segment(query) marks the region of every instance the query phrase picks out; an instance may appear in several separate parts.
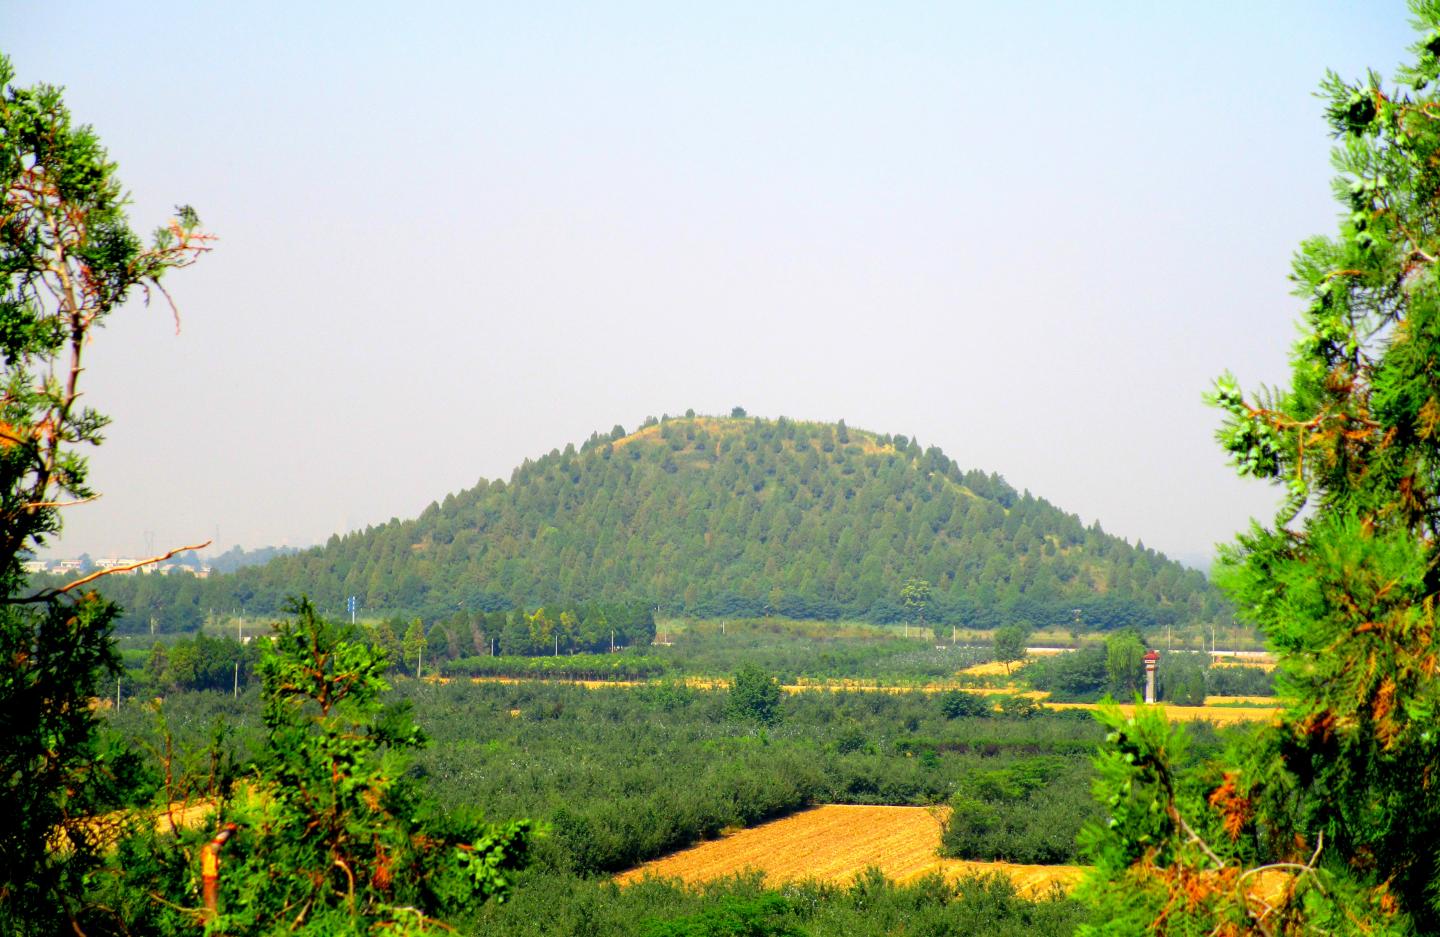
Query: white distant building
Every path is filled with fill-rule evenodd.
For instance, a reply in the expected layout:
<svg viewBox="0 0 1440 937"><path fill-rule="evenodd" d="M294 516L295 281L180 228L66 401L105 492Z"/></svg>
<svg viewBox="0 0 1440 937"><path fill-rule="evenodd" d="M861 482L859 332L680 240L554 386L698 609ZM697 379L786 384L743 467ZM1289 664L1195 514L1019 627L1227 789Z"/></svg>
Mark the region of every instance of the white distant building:
<svg viewBox="0 0 1440 937"><path fill-rule="evenodd" d="M110 557L101 559L96 562L97 568L101 570L113 570L115 575L133 575L137 570L133 569L126 569L122 567L133 566L141 561L137 558L127 557Z"/></svg>
<svg viewBox="0 0 1440 937"><path fill-rule="evenodd" d="M46 560L33 559L22 561L22 567L25 573L31 574L46 572L48 569L48 564Z"/></svg>

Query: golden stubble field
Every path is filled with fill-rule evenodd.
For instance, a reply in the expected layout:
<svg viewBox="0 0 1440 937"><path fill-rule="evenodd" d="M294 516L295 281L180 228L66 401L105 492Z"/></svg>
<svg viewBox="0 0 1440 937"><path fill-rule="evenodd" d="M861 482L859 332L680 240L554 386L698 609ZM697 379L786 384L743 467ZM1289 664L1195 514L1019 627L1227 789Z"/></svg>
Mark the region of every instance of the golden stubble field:
<svg viewBox="0 0 1440 937"><path fill-rule="evenodd" d="M809 879L846 885L858 874L874 866L894 881L905 882L935 871L949 878L996 872L1007 874L1024 894L1047 893L1055 884L1069 890L1085 871L1079 866L1042 866L946 859L937 856L947 809L941 808L891 806L825 805L722 837L657 859L615 877L622 886L648 877L675 878L692 885L752 870L762 872L770 884Z"/></svg>
<svg viewBox="0 0 1440 937"><path fill-rule="evenodd" d="M1162 709L1169 722L1188 722L1205 721L1221 726L1247 722L1269 722L1275 720L1279 710L1273 706L1261 707L1219 706L1212 705L1200 706L1182 706L1166 705L1162 703L1156 707ZM1100 708L1100 704L1088 703L1066 703L1045 701L1045 706L1050 709L1078 709L1094 711ZM1134 704L1119 704L1120 711L1127 716L1133 716L1136 708Z"/></svg>

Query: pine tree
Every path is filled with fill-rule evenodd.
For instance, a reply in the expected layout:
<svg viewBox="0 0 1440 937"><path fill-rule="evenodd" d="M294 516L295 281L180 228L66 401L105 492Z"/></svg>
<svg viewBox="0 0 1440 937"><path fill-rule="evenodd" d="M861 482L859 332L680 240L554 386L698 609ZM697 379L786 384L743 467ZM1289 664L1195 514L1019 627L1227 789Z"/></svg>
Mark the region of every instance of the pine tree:
<svg viewBox="0 0 1440 937"><path fill-rule="evenodd" d="M221 793L213 827L162 834L146 827L122 843L106 902L123 917L127 933L216 934L412 934L453 932L442 920L476 903L506 897L513 872L525 859L531 828L529 820L491 826L472 813L439 815L405 774L409 753L427 741L410 717L408 703L383 705L389 659L382 650L360 639L355 627L324 621L306 600L293 604L293 618L278 623L259 663L264 744L249 774ZM193 871L201 847L217 827L234 833L219 855L215 908L195 907Z"/></svg>
<svg viewBox="0 0 1440 937"><path fill-rule="evenodd" d="M1236 743L1220 763L1186 768L1184 734L1153 713L1106 715L1113 745L1101 759L1102 792L1112 820L1089 836L1098 871L1087 892L1099 913L1090 933L1369 934L1435 933L1440 927L1440 678L1435 612L1440 585L1440 204L1440 93L1440 2L1413 0L1422 37L1393 89L1373 73L1357 84L1329 75L1323 83L1340 175L1335 189L1345 210L1338 236L1305 241L1294 262L1295 288L1306 304L1289 387L1246 396L1230 375L1219 379L1211 399L1227 413L1220 439L1241 475L1274 482L1285 494L1273 524L1252 526L1223 557L1225 585L1245 618L1261 628L1279 658L1280 722Z"/></svg>
<svg viewBox="0 0 1440 937"><path fill-rule="evenodd" d="M0 658L0 931L9 934L79 932L87 914L84 883L103 853L92 816L121 802L130 757L98 744L92 700L109 695L110 680L120 672L110 635L118 609L84 587L87 579L46 591L29 591L22 563L60 531L62 505L93 498L82 446L98 444L107 419L80 400L83 359L95 331L128 296L157 287L165 271L188 264L207 247L193 211L185 207L146 249L125 217L126 198L106 153L89 127L74 125L57 87L13 88L11 63L0 55L0 349Z"/></svg>
<svg viewBox="0 0 1440 937"><path fill-rule="evenodd" d="M414 665L416 677L420 674L421 659L426 645L426 636L422 620L414 617L408 626L403 637L403 650L405 663L407 667Z"/></svg>

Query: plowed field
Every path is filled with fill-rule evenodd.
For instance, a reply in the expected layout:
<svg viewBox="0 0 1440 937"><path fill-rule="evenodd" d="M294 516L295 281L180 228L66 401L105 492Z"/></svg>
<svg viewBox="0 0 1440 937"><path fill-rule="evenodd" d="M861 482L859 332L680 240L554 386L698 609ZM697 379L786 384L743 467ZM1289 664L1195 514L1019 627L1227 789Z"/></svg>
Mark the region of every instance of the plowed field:
<svg viewBox="0 0 1440 937"><path fill-rule="evenodd" d="M945 814L942 808L878 806L825 805L751 828L667 856L618 875L616 881L624 885L649 876L680 879L693 884L751 870L762 871L771 884L800 879L812 879L845 884L870 867L877 867L893 880L904 882L937 870L948 877L998 871L1008 874L1025 893L1046 892L1054 882L1067 889L1073 886L1084 870L1074 866L1032 866L944 859L937 856Z"/></svg>

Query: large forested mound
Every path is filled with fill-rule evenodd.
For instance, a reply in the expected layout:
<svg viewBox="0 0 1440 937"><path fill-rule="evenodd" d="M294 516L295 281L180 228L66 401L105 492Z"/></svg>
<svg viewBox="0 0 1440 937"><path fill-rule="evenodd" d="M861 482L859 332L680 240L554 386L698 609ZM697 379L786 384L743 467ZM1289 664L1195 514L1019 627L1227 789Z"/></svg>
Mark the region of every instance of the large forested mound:
<svg viewBox="0 0 1440 937"><path fill-rule="evenodd" d="M1022 617L1038 625L1071 622L1077 608L1084 628L1224 618L1224 608L1203 577L1141 546L1132 546L987 473L963 470L936 448L923 449L915 441L828 424L744 418L685 417L653 421L628 436L620 427L518 467L508 481L484 482L432 504L418 517L331 539L327 545L191 586L199 605L267 611L287 593L307 592L323 607L337 610L354 594L364 609L434 614L459 608L487 610L553 601L645 599L664 611L709 616L857 617L889 622L901 618L900 587L907 578L925 579L934 587L927 620L982 627ZM139 593L117 597L141 617L152 600Z"/></svg>

